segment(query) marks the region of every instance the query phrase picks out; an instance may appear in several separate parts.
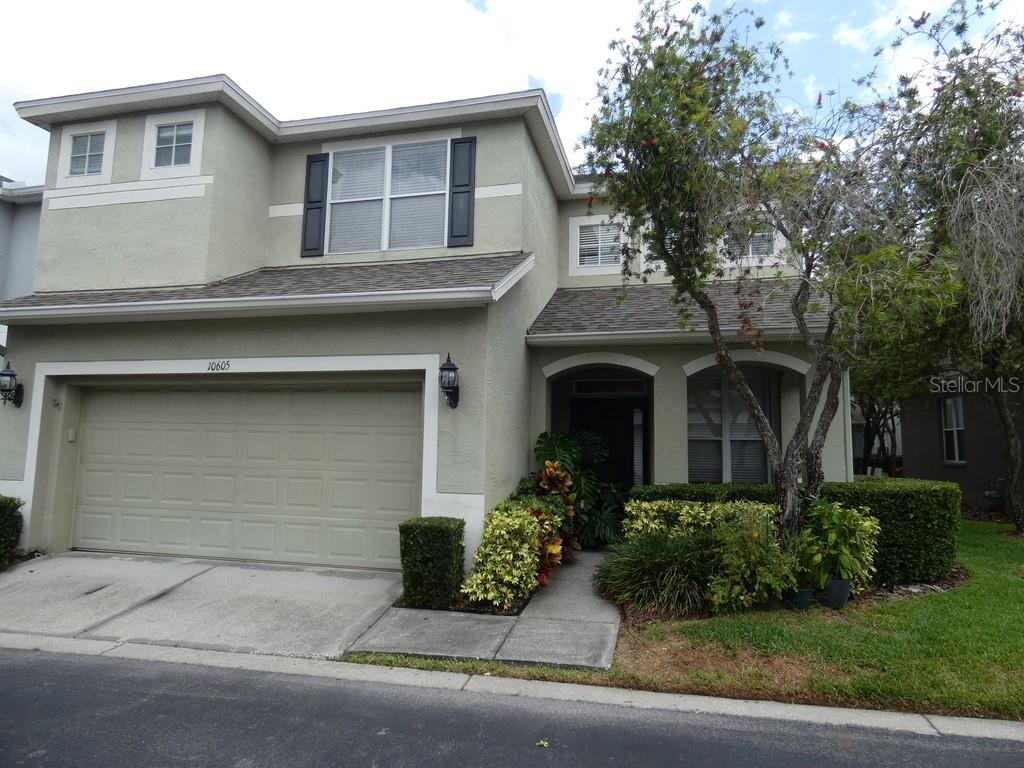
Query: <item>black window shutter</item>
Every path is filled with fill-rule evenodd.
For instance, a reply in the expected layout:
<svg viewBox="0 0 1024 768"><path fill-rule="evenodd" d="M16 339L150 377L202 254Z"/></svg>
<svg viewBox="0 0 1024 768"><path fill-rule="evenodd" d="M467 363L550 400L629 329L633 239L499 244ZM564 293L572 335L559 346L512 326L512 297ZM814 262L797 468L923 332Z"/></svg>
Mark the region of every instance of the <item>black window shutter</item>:
<svg viewBox="0 0 1024 768"><path fill-rule="evenodd" d="M325 153L307 156L302 230L301 257L320 256L324 255L325 245L329 155Z"/></svg>
<svg viewBox="0 0 1024 768"><path fill-rule="evenodd" d="M476 137L452 139L451 153L450 197L449 206L448 247L473 246L475 174L475 159Z"/></svg>

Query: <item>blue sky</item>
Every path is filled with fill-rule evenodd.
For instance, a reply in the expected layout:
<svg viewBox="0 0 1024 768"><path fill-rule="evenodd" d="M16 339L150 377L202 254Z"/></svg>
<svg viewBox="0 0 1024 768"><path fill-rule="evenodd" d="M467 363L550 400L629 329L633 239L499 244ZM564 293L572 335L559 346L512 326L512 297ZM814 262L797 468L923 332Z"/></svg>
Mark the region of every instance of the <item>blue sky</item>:
<svg viewBox="0 0 1024 768"><path fill-rule="evenodd" d="M0 175L40 184L45 168L47 133L20 121L10 104L14 101L220 73L228 74L278 118L293 119L379 109L544 87L554 110L561 138L571 158L580 157L574 148L591 115L597 71L607 56L607 42L636 18L637 0L391 0L374 4L317 0L301 4L301 12L251 13L242 18L234 4L192 0L175 0L175 16L188 22L169 25L161 6L129 0L93 0L85 23L76 0L50 0L45 3L7 3L4 9L4 66L0 68ZM784 44L795 74L783 88L787 101L797 108L812 109L818 90L838 89L844 97L857 95L850 81L879 64L883 82L892 77L891 57L873 59L874 47L891 38L896 20L944 9L949 0L750 0L744 3L767 19L766 31ZM928 50L912 46L899 51L896 67L917 68L928 59ZM1001 16L1024 21L1024 0L1004 0ZM316 29L320 36L310 44L310 31Z"/></svg>

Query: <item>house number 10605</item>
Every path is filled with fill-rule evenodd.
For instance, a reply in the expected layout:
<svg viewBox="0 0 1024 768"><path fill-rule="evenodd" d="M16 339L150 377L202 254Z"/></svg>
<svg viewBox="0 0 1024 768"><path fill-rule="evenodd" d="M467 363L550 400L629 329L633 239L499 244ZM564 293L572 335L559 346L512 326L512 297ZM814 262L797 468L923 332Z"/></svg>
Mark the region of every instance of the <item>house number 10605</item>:
<svg viewBox="0 0 1024 768"><path fill-rule="evenodd" d="M222 372L229 371L231 366L231 360L219 360L217 361L211 361L208 363L207 372Z"/></svg>

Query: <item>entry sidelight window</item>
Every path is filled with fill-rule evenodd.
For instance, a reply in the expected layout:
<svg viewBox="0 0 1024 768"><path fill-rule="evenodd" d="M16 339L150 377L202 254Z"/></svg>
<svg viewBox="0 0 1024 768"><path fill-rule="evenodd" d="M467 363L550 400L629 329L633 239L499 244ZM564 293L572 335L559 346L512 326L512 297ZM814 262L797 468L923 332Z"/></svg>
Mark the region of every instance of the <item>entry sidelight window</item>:
<svg viewBox="0 0 1024 768"><path fill-rule="evenodd" d="M767 454L761 437L741 396L729 386L724 373L714 370L688 378L687 382L688 428L688 465L690 482L718 483L723 482L766 483L768 479ZM770 380L768 375L747 373L746 377L758 400L771 418L771 411L769 407Z"/></svg>

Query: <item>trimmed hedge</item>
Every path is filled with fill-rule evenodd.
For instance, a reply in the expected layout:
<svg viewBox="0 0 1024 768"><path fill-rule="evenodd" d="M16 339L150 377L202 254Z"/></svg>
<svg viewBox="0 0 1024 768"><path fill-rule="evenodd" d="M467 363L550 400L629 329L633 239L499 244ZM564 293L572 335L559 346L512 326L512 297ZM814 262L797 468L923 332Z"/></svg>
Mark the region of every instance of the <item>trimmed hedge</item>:
<svg viewBox="0 0 1024 768"><path fill-rule="evenodd" d="M457 598L463 578L465 521L457 518L436 516L416 518L401 522L399 526L401 561L405 603L412 608L448 609Z"/></svg>
<svg viewBox="0 0 1024 768"><path fill-rule="evenodd" d="M20 499L11 497L0 496L0 564L17 546L22 532L23 520L20 510L24 502Z"/></svg>
<svg viewBox="0 0 1024 768"><path fill-rule="evenodd" d="M955 560L961 498L960 488L955 483L899 478L871 478L851 482L826 482L821 497L828 501L837 501L848 507L865 507L879 522L881 527L875 559L876 581L886 584L929 582L947 575ZM775 489L767 485L722 484L664 484L633 487L631 499L641 501L673 500L704 503L737 500L746 500L775 504Z"/></svg>
<svg viewBox="0 0 1024 768"><path fill-rule="evenodd" d="M762 503L775 504L777 499L773 488L769 485L749 484L698 484L671 483L655 485L634 486L630 493L630 499L640 501L681 500L706 503L744 501L753 501Z"/></svg>
<svg viewBox="0 0 1024 768"><path fill-rule="evenodd" d="M876 581L888 584L930 582L946 576L954 564L957 552L957 537L961 512L961 491L956 483L896 478L865 478L852 483L826 483L822 496L831 501L836 501L848 507L864 507L879 521L881 528L875 557Z"/></svg>

